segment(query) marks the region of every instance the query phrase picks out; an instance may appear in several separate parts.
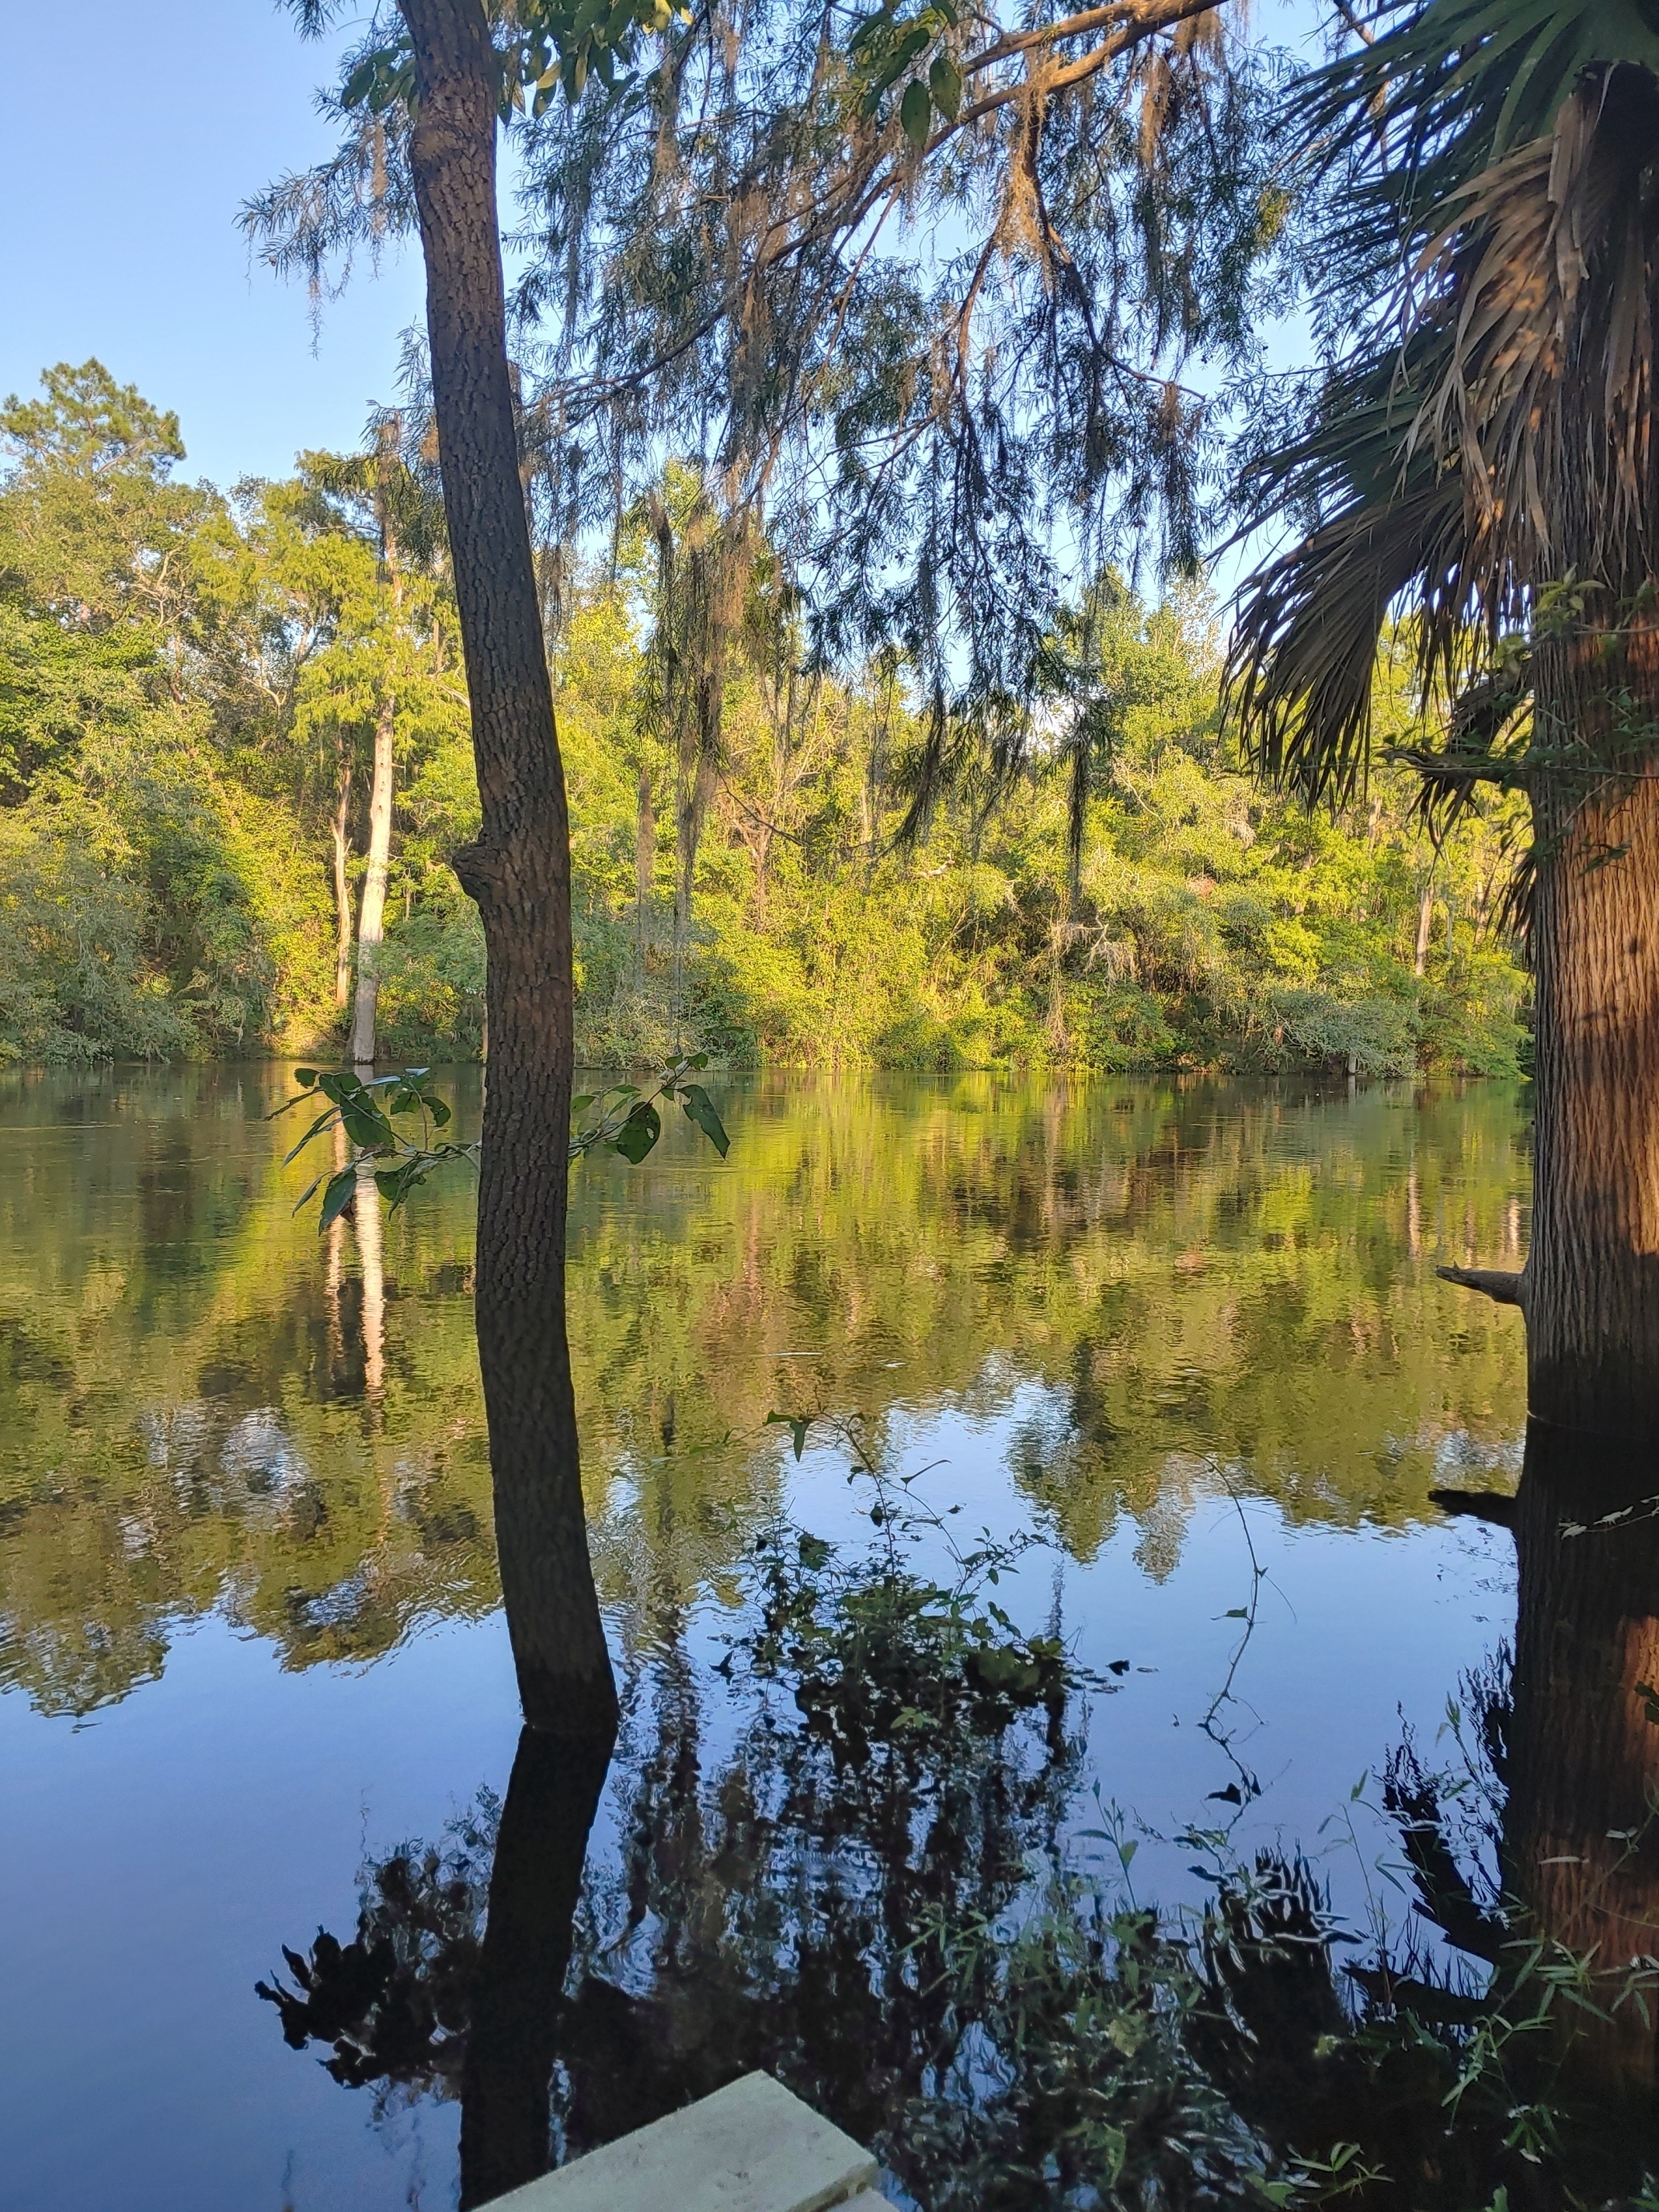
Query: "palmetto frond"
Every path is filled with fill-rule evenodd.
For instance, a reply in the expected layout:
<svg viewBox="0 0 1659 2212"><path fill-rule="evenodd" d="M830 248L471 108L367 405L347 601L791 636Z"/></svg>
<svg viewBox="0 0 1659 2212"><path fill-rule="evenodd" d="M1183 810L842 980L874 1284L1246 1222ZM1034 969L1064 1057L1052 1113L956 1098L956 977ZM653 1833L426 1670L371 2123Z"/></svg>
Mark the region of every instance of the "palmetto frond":
<svg viewBox="0 0 1659 2212"><path fill-rule="evenodd" d="M1415 610L1426 685L1480 678L1480 658L1565 574L1622 595L1653 569L1659 495L1651 429L1659 224L1659 6L1652 0L1608 0L1588 8L1552 0L1422 0L1371 46L1311 79L1315 160L1347 167L1352 258L1370 268L1392 261L1393 305L1380 328L1375 307L1358 323L1353 361L1333 380L1303 445L1261 473L1265 508L1300 498L1320 519L1306 539L1255 579L1241 616L1229 674L1232 710L1257 764L1316 797L1346 795L1363 769L1369 734L1370 653L1391 606ZM1471 752L1460 768L1463 792L1477 769Z"/></svg>

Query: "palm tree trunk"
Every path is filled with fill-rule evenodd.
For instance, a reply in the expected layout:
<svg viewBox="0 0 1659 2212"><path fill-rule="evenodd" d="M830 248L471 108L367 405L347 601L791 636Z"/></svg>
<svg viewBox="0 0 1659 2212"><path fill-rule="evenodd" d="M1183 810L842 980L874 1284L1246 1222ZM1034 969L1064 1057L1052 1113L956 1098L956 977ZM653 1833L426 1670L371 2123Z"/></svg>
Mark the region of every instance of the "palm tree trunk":
<svg viewBox="0 0 1659 2212"><path fill-rule="evenodd" d="M331 824L333 881L337 929L337 963L335 995L337 1006L343 1008L349 1001L350 990L352 915L348 868L348 825L352 769L349 759L342 759L337 802Z"/></svg>
<svg viewBox="0 0 1659 2212"><path fill-rule="evenodd" d="M395 770L394 761L395 701L387 695L377 721L370 793L368 851L359 914L357 977L351 1042L352 1060L360 1065L373 1064L376 1057L376 1026L380 956L388 874Z"/></svg>
<svg viewBox="0 0 1659 2212"><path fill-rule="evenodd" d="M1425 883L1420 893L1414 950L1413 975L1420 980L1425 975L1431 928L1433 880L1431 874Z"/></svg>
<svg viewBox="0 0 1659 2212"><path fill-rule="evenodd" d="M1528 1322L1531 1410L1559 1425L1620 1437L1659 1438L1659 779L1650 761L1621 781L1554 775L1533 793L1538 863L1531 937L1536 990L1534 1185L1532 1239L1522 1291ZM1609 678L1591 636L1540 655L1538 713L1545 743L1551 727L1587 736L1606 721ZM1659 720L1659 684L1649 678L1639 712ZM1622 682L1636 690L1639 671L1627 665Z"/></svg>
<svg viewBox="0 0 1659 2212"><path fill-rule="evenodd" d="M536 1728L607 1736L616 1725L616 1692L587 1552L565 1310L565 1255L574 1019L568 810L518 459L508 367L495 185L496 78L486 15L476 0L398 0L411 40L419 100L409 149L426 264L432 380L483 815L479 840L454 856L458 878L478 905L486 940L489 1068L478 1196L476 1315L503 1594L526 1718Z"/></svg>

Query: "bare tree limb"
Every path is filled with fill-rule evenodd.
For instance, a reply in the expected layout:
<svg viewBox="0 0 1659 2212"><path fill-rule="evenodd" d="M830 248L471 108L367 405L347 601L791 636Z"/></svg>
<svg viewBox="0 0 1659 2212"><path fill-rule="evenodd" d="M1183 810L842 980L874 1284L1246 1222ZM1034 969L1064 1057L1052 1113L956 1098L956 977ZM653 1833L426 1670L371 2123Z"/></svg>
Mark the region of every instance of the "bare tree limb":
<svg viewBox="0 0 1659 2212"><path fill-rule="evenodd" d="M1522 1306L1524 1303L1522 1286L1524 1272L1442 1266L1437 1268L1437 1276L1449 1282L1481 1292L1499 1304Z"/></svg>

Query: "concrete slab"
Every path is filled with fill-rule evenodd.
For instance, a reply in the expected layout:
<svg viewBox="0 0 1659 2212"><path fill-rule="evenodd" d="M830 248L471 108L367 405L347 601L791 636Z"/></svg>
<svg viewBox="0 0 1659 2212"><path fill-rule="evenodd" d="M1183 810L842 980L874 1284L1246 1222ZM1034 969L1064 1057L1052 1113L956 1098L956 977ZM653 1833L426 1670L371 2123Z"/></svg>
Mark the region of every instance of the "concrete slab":
<svg viewBox="0 0 1659 2212"><path fill-rule="evenodd" d="M843 2206L880 2212L877 2163L869 2153L766 2074L757 2072L495 2201L489 2212L823 2212Z"/></svg>

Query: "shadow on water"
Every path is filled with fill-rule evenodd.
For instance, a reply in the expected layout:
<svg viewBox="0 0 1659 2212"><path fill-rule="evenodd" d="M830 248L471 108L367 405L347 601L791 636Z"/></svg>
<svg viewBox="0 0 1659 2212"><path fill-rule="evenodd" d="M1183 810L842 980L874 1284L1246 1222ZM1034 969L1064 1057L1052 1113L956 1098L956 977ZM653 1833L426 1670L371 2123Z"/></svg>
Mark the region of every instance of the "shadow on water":
<svg viewBox="0 0 1659 2212"><path fill-rule="evenodd" d="M439 1850L410 1845L368 1868L357 1934L287 1955L292 1984L264 1985L291 2045L331 2045L330 2070L353 2087L460 2096L465 2205L764 2065L878 2152L904 2197L931 2209L1342 2203L1395 2212L1547 2212L1659 2206L1653 2184L1659 1891L1659 1513L1651 1461L1534 1429L1513 1513L1521 1592L1515 1648L1462 1687L1442 1771L1408 1734L1380 1769L1412 1910L1360 1937L1336 1925L1314 1865L1293 1852L1224 1866L1207 1910L1167 1917L1135 1901L1124 1824L1077 1825L1086 1771L1078 1703L1091 1692L1056 1637L1021 1638L994 1605L994 1553L956 1553L957 1578L927 1579L903 1548L915 1508L876 1475L889 1529L868 1558L847 1561L799 1530L777 1528L756 1547L745 1626L714 1680L699 1680L679 1641L630 1685L612 1780L623 1811L621 1852L580 1869L606 1769L526 1731L502 1806L485 1797ZM743 1711L733 1747L706 1776L700 1747L715 1692Z"/></svg>

